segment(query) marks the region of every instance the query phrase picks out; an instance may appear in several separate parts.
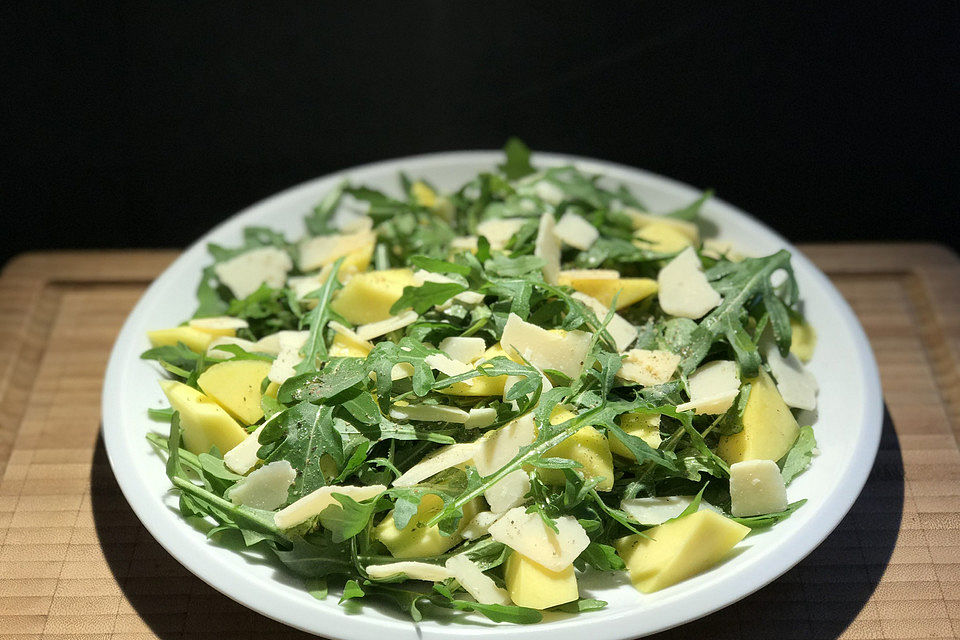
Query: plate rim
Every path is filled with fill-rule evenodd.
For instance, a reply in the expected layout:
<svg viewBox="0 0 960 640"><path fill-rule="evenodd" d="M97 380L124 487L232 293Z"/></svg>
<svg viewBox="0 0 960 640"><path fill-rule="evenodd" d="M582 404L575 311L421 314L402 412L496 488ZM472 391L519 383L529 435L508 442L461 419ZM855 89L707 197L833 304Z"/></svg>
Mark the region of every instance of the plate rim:
<svg viewBox="0 0 960 640"><path fill-rule="evenodd" d="M120 371L135 341L133 326L163 279L190 262L191 256L225 228L234 225L263 207L317 187L320 182L347 178L356 172L398 170L411 163L452 160L490 166L502 159L502 150L468 150L418 154L354 166L309 179L260 200L227 217L193 242L150 284L131 311L116 338L106 367L101 402L101 429L108 460L126 501L153 538L185 568L222 594L263 615L306 632L330 635L330 628L322 628L324 622L343 620L346 612L311 611L312 625L305 622L302 615L292 620L293 612L283 610L286 596L272 594L261 601L231 585L202 545L174 545L177 532L151 516L148 493L134 490L140 482L132 470L121 464L122 442L117 425L122 425L121 402L116 402ZM711 201L725 209L723 213L762 231L791 252L794 263L802 263L809 276L817 280L852 335L854 347L863 376L863 418L869 456L859 456L836 483L842 487L829 503L818 504L817 518L780 544L792 541L802 549L780 557L776 563L749 577L749 586L719 595L716 589L700 601L693 614L683 604L685 597L661 605L668 613L658 623L641 631L647 635L696 620L743 599L781 576L815 550L848 514L867 480L879 448L883 422L883 396L875 356L864 331L853 310L823 272L796 247L769 226L722 199L714 196ZM418 633L410 637L437 638L453 636L461 638L485 637L506 632L531 637L541 633L558 634L556 640L579 638L586 623L594 640L614 640L636 636L636 632L620 626L632 613L628 610L609 614L600 630L586 613L556 623L522 626L476 628L465 625L437 630L395 620L388 621L348 615L350 634L337 637L361 640L379 640L384 630L398 631L397 624L404 624ZM623 173L666 185L670 189L699 192L688 184L655 173L627 165L582 156L536 151L531 160L549 165L575 164L589 171Z"/></svg>

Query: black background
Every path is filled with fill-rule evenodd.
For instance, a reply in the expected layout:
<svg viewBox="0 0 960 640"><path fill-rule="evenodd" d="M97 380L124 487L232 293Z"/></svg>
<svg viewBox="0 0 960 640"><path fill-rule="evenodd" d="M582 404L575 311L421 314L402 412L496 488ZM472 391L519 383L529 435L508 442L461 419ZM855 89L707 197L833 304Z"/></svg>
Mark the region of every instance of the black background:
<svg viewBox="0 0 960 640"><path fill-rule="evenodd" d="M7 222L0 262L23 250L65 247L184 246L219 220L254 201L302 180L360 163L435 150L498 148L509 135L518 135L536 148L593 156L649 169L705 188L754 214L794 240L930 239L959 247L960 179L960 2L850 3L827 1L762 3L414 2L279 3L275 2L100 2L6 4L0 10L3 146L0 216Z"/></svg>

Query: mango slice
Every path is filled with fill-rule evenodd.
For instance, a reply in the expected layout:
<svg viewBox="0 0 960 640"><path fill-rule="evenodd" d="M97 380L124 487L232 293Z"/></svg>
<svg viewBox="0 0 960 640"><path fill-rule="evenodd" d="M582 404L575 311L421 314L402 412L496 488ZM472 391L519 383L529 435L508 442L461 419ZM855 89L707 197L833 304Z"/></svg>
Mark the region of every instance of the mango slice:
<svg viewBox="0 0 960 640"><path fill-rule="evenodd" d="M432 188L422 181L415 181L411 186L411 193L418 205L428 208L433 208L437 203L437 194Z"/></svg>
<svg viewBox="0 0 960 640"><path fill-rule="evenodd" d="M628 434L638 437L655 449L659 447L662 441L659 430L660 414L650 414L639 412L633 412L620 415L620 427ZM612 453L628 458L633 459L633 455L630 451L614 434L610 433L608 439L609 446Z"/></svg>
<svg viewBox="0 0 960 640"><path fill-rule="evenodd" d="M332 357L357 357L364 358L369 354L370 350L369 346L365 343L340 333L336 333L328 350L328 355Z"/></svg>
<svg viewBox="0 0 960 640"><path fill-rule="evenodd" d="M692 245L690 238L675 227L667 223L658 221L650 223L634 233L634 237L638 238L643 241L633 243L639 247L662 253L676 253Z"/></svg>
<svg viewBox="0 0 960 640"><path fill-rule="evenodd" d="M577 470L587 478L604 478L596 488L600 491L610 491L613 486L613 463L611 450L606 437L592 426L584 426L565 440L547 451L544 457L553 457L569 459L579 463L583 466ZM557 469L540 469L537 474L545 484L562 486L565 482L564 471ZM551 424L558 424L575 417L574 413L558 406L551 415Z"/></svg>
<svg viewBox="0 0 960 640"><path fill-rule="evenodd" d="M760 376L747 381L751 384L750 394L742 418L743 428L739 433L721 437L717 449L717 454L729 464L747 460L762 459L777 461L785 455L799 435L799 425L768 374L761 370Z"/></svg>
<svg viewBox="0 0 960 640"><path fill-rule="evenodd" d="M472 379L472 385L465 382L459 382L440 390L440 393L448 395L473 397L486 396L502 396L508 376L489 377L480 375ZM479 362L486 361L498 356L511 357L498 342L486 350Z"/></svg>
<svg viewBox="0 0 960 640"><path fill-rule="evenodd" d="M254 423L264 416L261 406L261 383L270 371L271 362L257 360L230 360L211 366L198 377L198 384L205 394L212 398L232 416L243 424L249 425Z"/></svg>
<svg viewBox="0 0 960 640"><path fill-rule="evenodd" d="M616 309L620 310L644 299L657 292L658 288L656 280L645 278L581 278L566 276L561 273L559 277L559 284L569 286L600 301L604 306L609 307L613 301L614 296L618 293Z"/></svg>
<svg viewBox="0 0 960 640"><path fill-rule="evenodd" d="M148 339L153 347L168 346L174 346L179 342L184 344L194 352L204 352L217 336L212 333L186 326L173 328L156 330L147 332Z"/></svg>
<svg viewBox="0 0 960 640"><path fill-rule="evenodd" d="M462 539L459 530L466 526L479 511L479 501L475 500L464 505L463 512L458 532L450 536L443 536L436 525L428 528L423 525L442 509L443 501L439 496L428 494L422 498L416 515L411 518L406 527L401 530L395 526L393 512L387 515L384 519L374 530L374 537L382 542L394 557L403 558L437 555L443 553L455 545Z"/></svg>
<svg viewBox="0 0 960 640"><path fill-rule="evenodd" d="M401 296L405 286L415 286L411 269L402 268L362 273L353 276L338 293L332 303L332 308L352 324L359 325L381 321L391 317L390 308Z"/></svg>
<svg viewBox="0 0 960 640"><path fill-rule="evenodd" d="M160 384L173 409L179 413L182 432L183 447L194 454L207 453L213 445L222 453L228 452L245 439L248 434L223 408L212 399L188 385L171 380L161 380Z"/></svg>
<svg viewBox="0 0 960 640"><path fill-rule="evenodd" d="M792 338L790 351L805 363L810 361L813 355L817 340L816 332L810 324L804 321L793 318L790 318Z"/></svg>
<svg viewBox="0 0 960 640"><path fill-rule="evenodd" d="M645 531L647 538L634 534L616 541L615 548L626 564L634 586L643 593L651 593L672 585L702 572L716 564L749 532L749 528L724 517L711 510L703 510L662 524Z"/></svg>
<svg viewBox="0 0 960 640"><path fill-rule="evenodd" d="M506 587L511 599L516 605L537 609L544 609L576 600L579 596L573 564L558 572L547 569L516 552L512 552L506 562L504 575Z"/></svg>

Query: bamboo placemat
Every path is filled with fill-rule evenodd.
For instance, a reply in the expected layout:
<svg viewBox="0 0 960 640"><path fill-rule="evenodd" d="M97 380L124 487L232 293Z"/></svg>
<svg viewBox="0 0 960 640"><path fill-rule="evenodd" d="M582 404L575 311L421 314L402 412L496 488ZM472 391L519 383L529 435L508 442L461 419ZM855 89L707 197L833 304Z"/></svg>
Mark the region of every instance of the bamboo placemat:
<svg viewBox="0 0 960 640"><path fill-rule="evenodd" d="M175 257L174 251L28 254L11 262L0 279L0 638L180 638L195 637L266 638L291 637L300 634L249 611L202 583L159 547L128 508L108 466L99 431L102 374L117 330L147 284ZM960 636L960 260L938 245L844 245L806 245L804 251L828 273L855 309L870 337L881 369L887 409L881 450L865 490L834 534L797 567L751 597L706 618L663 634L662 638L939 638Z"/></svg>

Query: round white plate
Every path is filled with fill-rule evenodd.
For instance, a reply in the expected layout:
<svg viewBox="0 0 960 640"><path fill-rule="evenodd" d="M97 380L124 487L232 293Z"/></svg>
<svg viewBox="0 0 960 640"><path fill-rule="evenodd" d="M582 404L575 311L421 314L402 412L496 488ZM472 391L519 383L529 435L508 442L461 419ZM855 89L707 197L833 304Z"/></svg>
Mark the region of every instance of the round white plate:
<svg viewBox="0 0 960 640"><path fill-rule="evenodd" d="M290 239L304 234L303 218L328 190L345 178L399 195L397 172L428 179L447 191L503 161L501 153L484 151L432 154L367 165L307 182L256 204L225 221L192 245L151 285L128 318L116 342L108 366L103 394L103 432L109 459L125 497L151 534L184 566L222 593L265 615L302 630L349 640L483 638L506 634L529 639L572 640L612 640L649 634L701 617L738 600L774 580L811 552L835 527L853 504L872 466L881 433L882 399L877 368L868 342L853 312L827 278L805 257L781 237L741 211L715 198L702 207L703 217L717 226L719 239L730 241L745 254L766 255L782 248L790 249L807 316L818 333L818 349L810 366L820 385L818 417L811 416L821 453L808 470L789 486L789 500L808 499L806 506L772 529L750 535L731 558L701 575L651 595L639 594L621 574L588 574L580 577L581 596L606 599L610 605L603 610L579 615L552 615L536 626L497 625L475 617L463 625L429 621L416 625L388 606L364 605L361 615L351 614L338 605L336 596L318 602L304 591L300 580L272 566L216 545L178 515L164 466L143 436L160 425L147 419L146 408L166 405L157 383L162 371L138 356L148 346L145 331L176 325L192 314L196 305L194 293L202 269L209 261L205 244L240 245L243 226L263 225L284 231ZM571 156L535 154L535 166L571 164L627 185L656 213L689 204L700 192L683 184L633 168Z"/></svg>

